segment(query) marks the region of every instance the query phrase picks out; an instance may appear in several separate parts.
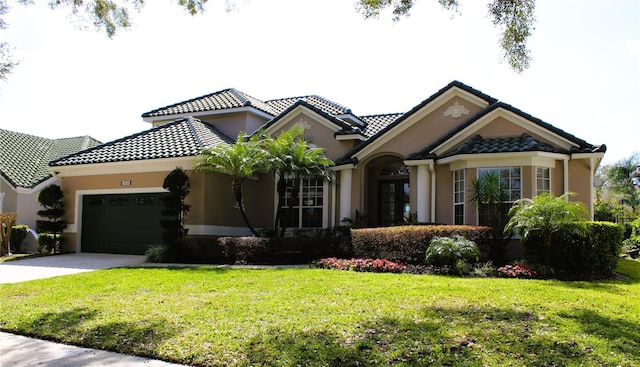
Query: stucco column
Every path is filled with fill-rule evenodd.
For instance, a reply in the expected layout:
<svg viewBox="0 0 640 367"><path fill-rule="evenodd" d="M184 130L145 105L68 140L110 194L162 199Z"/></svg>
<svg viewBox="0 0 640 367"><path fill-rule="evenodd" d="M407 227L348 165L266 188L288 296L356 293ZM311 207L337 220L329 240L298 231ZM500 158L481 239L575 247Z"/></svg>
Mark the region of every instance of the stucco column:
<svg viewBox="0 0 640 367"><path fill-rule="evenodd" d="M340 210L339 221L345 218L350 218L354 220L356 218L352 218L351 209L352 178L352 174L353 170L350 168L339 170L340 174Z"/></svg>
<svg viewBox="0 0 640 367"><path fill-rule="evenodd" d="M431 178L430 195L431 193L430 212L431 212L430 219L431 222L436 222L436 175L434 163L433 162L429 164L429 169Z"/></svg>
<svg viewBox="0 0 640 367"><path fill-rule="evenodd" d="M563 164L564 186L564 191L562 194L570 192L569 191L569 162L568 158L563 159L564 166ZM568 203L569 199L568 195L564 198Z"/></svg>
<svg viewBox="0 0 640 367"><path fill-rule="evenodd" d="M430 221L430 209L429 207L431 186L430 173L426 164L417 165L417 174L416 203L417 218L418 222L426 223Z"/></svg>

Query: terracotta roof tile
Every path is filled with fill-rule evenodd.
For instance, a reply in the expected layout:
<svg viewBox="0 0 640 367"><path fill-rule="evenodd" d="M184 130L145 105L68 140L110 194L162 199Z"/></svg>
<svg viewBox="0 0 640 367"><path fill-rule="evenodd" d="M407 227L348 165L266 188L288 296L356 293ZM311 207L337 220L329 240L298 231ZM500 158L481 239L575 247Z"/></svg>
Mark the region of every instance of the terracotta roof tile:
<svg viewBox="0 0 640 367"><path fill-rule="evenodd" d="M59 166L129 161L164 158L195 156L204 148L210 147L220 144L231 144L235 141L228 137L211 125L203 122L197 118L188 117L104 144L51 162L50 166Z"/></svg>

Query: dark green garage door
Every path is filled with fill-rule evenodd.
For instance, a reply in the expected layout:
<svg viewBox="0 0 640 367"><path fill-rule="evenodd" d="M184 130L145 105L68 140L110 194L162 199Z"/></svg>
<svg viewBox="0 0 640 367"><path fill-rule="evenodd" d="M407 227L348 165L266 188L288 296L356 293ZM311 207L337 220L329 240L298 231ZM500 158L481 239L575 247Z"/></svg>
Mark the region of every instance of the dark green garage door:
<svg viewBox="0 0 640 367"><path fill-rule="evenodd" d="M144 193L136 194L85 195L83 199L81 252L93 252L127 254L144 254L149 245L161 243L161 224L160 226L163 193Z"/></svg>

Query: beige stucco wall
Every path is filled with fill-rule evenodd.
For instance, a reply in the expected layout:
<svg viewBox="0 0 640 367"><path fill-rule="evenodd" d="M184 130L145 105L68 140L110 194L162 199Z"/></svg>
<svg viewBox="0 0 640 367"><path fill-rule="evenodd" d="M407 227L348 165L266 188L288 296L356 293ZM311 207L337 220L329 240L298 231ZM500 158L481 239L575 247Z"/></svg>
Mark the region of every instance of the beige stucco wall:
<svg viewBox="0 0 640 367"><path fill-rule="evenodd" d="M577 195L569 197L571 201L582 201L589 210L590 206L590 191L592 179L589 164L590 166L590 159L578 159L569 161L569 192L573 192Z"/></svg>
<svg viewBox="0 0 640 367"><path fill-rule="evenodd" d="M27 194L25 193L17 194L17 210L18 216L16 220L16 224L26 224L31 228L35 230L36 228L36 220L42 219L37 215L37 211L42 209L41 205L39 204L38 199L39 191L35 191L35 192Z"/></svg>
<svg viewBox="0 0 640 367"><path fill-rule="evenodd" d="M453 175L449 165L436 165L435 169L436 175L436 198L435 202L436 208L436 216L434 222L438 223L449 224L453 223ZM467 187L469 181L467 180Z"/></svg>
<svg viewBox="0 0 640 367"><path fill-rule="evenodd" d="M187 200L192 207L186 223L211 226L245 227L245 223L241 216L240 211L236 208L231 186L232 180L230 176L212 172L195 172L192 184L192 191ZM256 228L268 228L272 226L274 201L274 190L273 180L267 175L258 175L253 179L246 179L243 184L243 196L247 215L252 225Z"/></svg>
<svg viewBox="0 0 640 367"><path fill-rule="evenodd" d="M16 192L3 177L0 176L0 194L4 194L2 200L1 212L9 213L10 212L17 212L17 194Z"/></svg>
<svg viewBox="0 0 640 367"><path fill-rule="evenodd" d="M210 123L223 133L232 139L236 139L240 132L244 132L250 134L260 128L266 121L265 119L253 114L246 112L239 112L235 113L232 113L216 115L202 116L197 117L203 121Z"/></svg>
<svg viewBox="0 0 640 367"><path fill-rule="evenodd" d="M335 139L335 132L316 119L305 113L299 113L298 115L292 116L290 120L278 127L279 128L270 134L275 137L282 131L285 131L297 124L308 125L311 127L305 130L303 135L308 142L325 149L325 154L329 159L334 160L343 155L354 146L352 141L339 141Z"/></svg>
<svg viewBox="0 0 640 367"><path fill-rule="evenodd" d="M368 156L373 156L387 154L399 154L405 157L409 154L416 152L431 144L453 129L462 124L470 117L481 109L477 106L458 97L454 97L432 112L416 121L413 124L411 118L402 123L405 124L412 124L397 136L381 145L371 152ZM471 112L462 118L456 119L448 117L444 117L444 113L455 101L463 105Z"/></svg>

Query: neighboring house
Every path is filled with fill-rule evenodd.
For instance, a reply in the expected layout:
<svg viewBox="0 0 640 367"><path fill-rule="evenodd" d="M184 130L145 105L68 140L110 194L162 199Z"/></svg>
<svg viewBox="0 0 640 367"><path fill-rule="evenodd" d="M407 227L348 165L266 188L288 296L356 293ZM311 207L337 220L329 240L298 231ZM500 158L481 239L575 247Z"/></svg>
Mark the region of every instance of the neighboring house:
<svg viewBox="0 0 640 367"><path fill-rule="evenodd" d="M31 228L35 229L35 222L38 218L37 213L41 208L37 200L38 194L42 188L55 183L59 184L59 180L47 170L49 161L89 148L99 145L99 141L87 136L58 139L49 139L17 132L0 129L0 212L14 212L18 214L15 224L26 224Z"/></svg>
<svg viewBox="0 0 640 367"><path fill-rule="evenodd" d="M250 133L263 129L272 135L296 125L305 128L305 137L316 146L324 147L329 158L335 161L335 180L330 183L312 178L302 180L297 202L291 202L293 195L287 195L285 209L288 227L328 227L340 225L344 218L355 218L355 212L366 213L369 225L380 226L393 225L412 215L421 223L478 224L477 210L469 205L471 180L488 171L499 173L512 201L547 191L557 195L570 191L578 194L571 199L583 201L593 213L593 177L606 149L604 145L596 146L455 80L406 113L358 116L347 108L317 95L262 101L234 89L228 89L147 112L141 115L153 128L52 162L50 168L61 178L68 205L67 251L125 252L142 253L147 245L160 241L160 216L163 179L178 165L189 172L192 190L186 201L192 206L187 218L190 236L248 235L231 195L230 177L221 173L193 171L197 154L202 148L231 143L241 130ZM272 229L277 199L273 175L257 175L245 183L245 204L253 226Z"/></svg>

